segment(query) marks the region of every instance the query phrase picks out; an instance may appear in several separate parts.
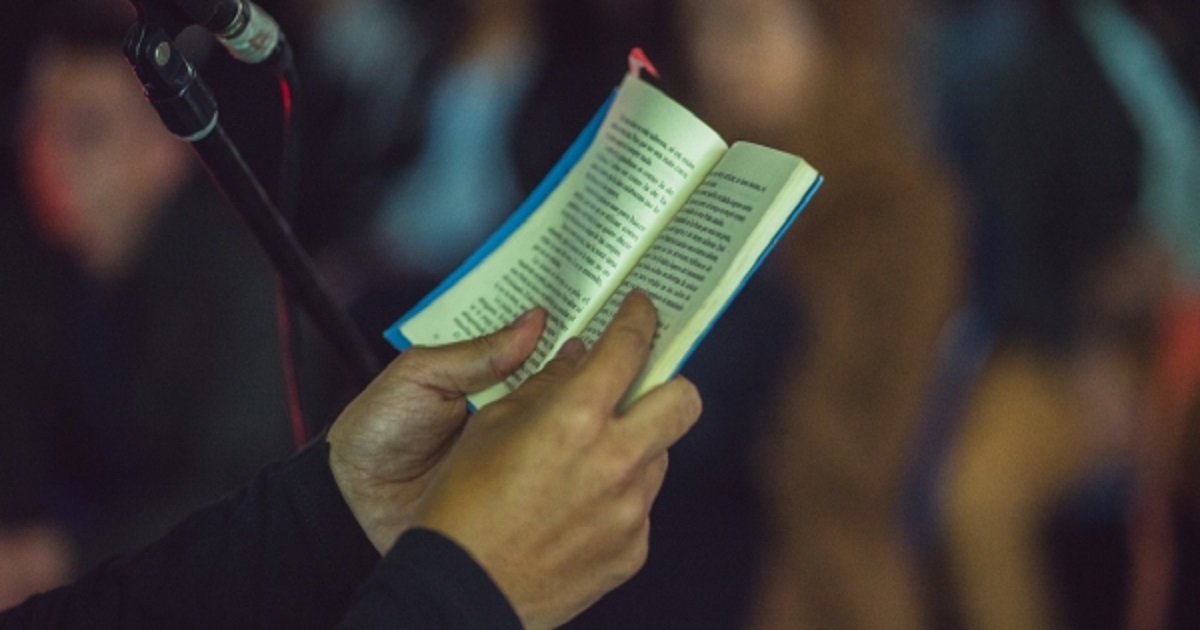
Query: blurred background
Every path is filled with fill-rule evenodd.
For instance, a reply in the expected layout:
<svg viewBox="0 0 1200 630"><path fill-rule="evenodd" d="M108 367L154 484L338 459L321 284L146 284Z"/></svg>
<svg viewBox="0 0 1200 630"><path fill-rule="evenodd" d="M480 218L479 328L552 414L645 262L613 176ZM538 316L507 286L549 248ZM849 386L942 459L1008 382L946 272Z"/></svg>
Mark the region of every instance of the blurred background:
<svg viewBox="0 0 1200 630"><path fill-rule="evenodd" d="M295 133L301 151L294 230L382 359L392 356L379 334L468 255L537 183L622 77L629 48L641 45L661 72L660 85L731 140L754 140L803 155L827 177L824 188L685 368L705 396L705 418L672 452L672 470L654 510L650 560L642 572L569 625L576 628L1200 628L1200 71L1200 3L1184 0L262 0L292 41L301 82ZM123 0L8 0L0 41L0 609L71 578L109 557L138 549L184 515L246 483L259 467L293 452L272 270L184 143L165 133L120 52L134 12ZM270 191L279 183L281 106L275 80L232 61L203 34L187 31L179 42L218 96L222 122ZM354 391L322 340L300 320L299 365L301 405L317 424L329 423Z"/></svg>

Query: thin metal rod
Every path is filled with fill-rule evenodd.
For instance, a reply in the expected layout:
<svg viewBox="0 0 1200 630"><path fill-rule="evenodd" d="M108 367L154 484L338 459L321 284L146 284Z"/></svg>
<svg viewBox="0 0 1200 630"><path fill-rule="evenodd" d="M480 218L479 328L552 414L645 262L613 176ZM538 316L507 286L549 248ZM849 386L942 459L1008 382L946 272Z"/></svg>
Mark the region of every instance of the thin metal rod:
<svg viewBox="0 0 1200 630"><path fill-rule="evenodd" d="M334 302L316 272L311 260L296 239L290 227L280 214L221 126L217 124L212 133L192 143L214 180L237 210L276 269L285 287L292 296L309 314L317 328L328 341L344 364L357 386L364 387L379 373L379 363L369 346L341 306Z"/></svg>

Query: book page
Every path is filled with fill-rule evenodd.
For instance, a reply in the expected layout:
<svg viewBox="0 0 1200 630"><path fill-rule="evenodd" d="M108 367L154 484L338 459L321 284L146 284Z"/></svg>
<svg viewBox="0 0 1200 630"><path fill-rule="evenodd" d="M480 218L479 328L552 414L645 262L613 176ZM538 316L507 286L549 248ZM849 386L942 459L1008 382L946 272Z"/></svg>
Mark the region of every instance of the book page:
<svg viewBox="0 0 1200 630"><path fill-rule="evenodd" d="M470 399L478 406L503 395L540 368L568 336L577 334L621 281L656 234L727 147L707 125L652 86L632 76L627 76L589 147L556 188L526 217L515 225L505 224L512 234L416 314L399 321L399 333L413 344L442 344L483 335L496 330L532 306L539 305L548 310L547 328L532 358L504 384Z"/></svg>
<svg viewBox="0 0 1200 630"><path fill-rule="evenodd" d="M597 340L627 293L635 287L648 293L659 312L659 325L647 368L630 390L629 401L672 376L802 206L815 187L819 176L808 164L796 156L750 143L738 143L721 159L667 226L614 294L590 322L581 336L589 346Z"/></svg>

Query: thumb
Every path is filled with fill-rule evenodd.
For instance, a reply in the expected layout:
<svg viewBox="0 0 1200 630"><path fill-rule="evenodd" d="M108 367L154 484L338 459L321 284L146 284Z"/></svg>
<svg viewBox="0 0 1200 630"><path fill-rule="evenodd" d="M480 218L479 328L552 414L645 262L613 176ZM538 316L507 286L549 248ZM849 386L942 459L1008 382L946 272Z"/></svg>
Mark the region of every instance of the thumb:
<svg viewBox="0 0 1200 630"><path fill-rule="evenodd" d="M458 395L477 392L502 380L516 370L529 356L536 346L546 321L546 312L540 307L526 312L504 328L484 336L444 346L414 348L405 353L414 363L415 379L423 385Z"/></svg>

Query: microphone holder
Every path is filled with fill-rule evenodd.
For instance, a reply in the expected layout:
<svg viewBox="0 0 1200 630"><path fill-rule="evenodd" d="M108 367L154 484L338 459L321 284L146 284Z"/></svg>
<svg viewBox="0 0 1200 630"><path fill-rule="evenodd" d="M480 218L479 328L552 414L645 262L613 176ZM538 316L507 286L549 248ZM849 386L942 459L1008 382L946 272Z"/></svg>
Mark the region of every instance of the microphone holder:
<svg viewBox="0 0 1200 630"><path fill-rule="evenodd" d="M275 268L286 290L306 311L343 363L356 385L364 388L379 371L378 361L359 331L354 326L343 308L335 302L317 274L310 258L297 241L291 229L218 121L218 106L211 92L174 44L174 39L188 24L185 16L159 2L134 1L139 17L125 41L125 54L143 85L147 97L171 132L191 143L215 182L247 225ZM284 50L282 54L290 58L290 51Z"/></svg>

